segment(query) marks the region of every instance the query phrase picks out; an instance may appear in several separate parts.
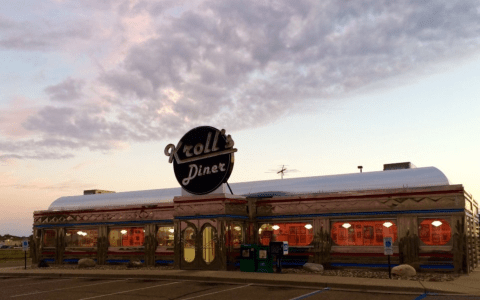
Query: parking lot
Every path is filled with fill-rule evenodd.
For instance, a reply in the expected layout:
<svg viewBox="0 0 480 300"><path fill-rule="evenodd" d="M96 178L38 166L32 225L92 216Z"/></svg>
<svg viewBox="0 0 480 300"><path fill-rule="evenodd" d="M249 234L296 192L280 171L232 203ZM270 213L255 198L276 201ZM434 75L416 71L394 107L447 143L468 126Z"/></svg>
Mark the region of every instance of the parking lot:
<svg viewBox="0 0 480 300"><path fill-rule="evenodd" d="M440 299L473 299L479 300L480 297L452 296L428 296L417 294L400 294L370 293L324 289L301 288L278 286L255 285L249 284L233 284L193 281L137 279L75 278L19 277L0 277L0 299L103 299L107 300L120 299L176 299L181 300L196 299L313 299L333 300L340 299L379 300L383 299L402 300L425 299L429 300Z"/></svg>

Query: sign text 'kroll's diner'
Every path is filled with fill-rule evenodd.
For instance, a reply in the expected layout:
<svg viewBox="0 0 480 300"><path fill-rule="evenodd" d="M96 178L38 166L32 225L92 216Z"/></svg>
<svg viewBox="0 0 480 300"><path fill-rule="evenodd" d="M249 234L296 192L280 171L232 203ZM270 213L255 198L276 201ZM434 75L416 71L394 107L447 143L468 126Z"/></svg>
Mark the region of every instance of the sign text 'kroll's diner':
<svg viewBox="0 0 480 300"><path fill-rule="evenodd" d="M167 145L164 152L166 156L169 156L169 162L174 164L174 170L177 180L184 189L193 194L206 194L211 192L227 181L233 168L234 158L233 153L238 150L233 148L234 142L230 135L226 135L224 129L220 130L207 126L202 126L193 129L183 136L176 146L172 144Z"/></svg>

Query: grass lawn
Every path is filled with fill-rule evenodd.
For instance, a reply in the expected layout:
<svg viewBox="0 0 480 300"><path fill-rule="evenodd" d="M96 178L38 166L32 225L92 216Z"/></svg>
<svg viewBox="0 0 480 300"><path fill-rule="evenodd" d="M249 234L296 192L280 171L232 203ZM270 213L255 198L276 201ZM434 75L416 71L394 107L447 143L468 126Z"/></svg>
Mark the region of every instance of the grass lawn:
<svg viewBox="0 0 480 300"><path fill-rule="evenodd" d="M13 261L19 261L24 260L25 255L23 250L21 249L0 249L0 264ZM27 259L30 258L30 253L31 252L27 251Z"/></svg>

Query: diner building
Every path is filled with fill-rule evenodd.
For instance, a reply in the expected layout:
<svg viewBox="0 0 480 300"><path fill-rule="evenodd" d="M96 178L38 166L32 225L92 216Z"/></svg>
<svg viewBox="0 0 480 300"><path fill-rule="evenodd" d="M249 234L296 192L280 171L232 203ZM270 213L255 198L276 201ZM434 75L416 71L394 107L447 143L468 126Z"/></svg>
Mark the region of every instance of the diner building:
<svg viewBox="0 0 480 300"><path fill-rule="evenodd" d="M409 163L384 165L384 171L237 183L230 184L232 193L223 185L211 194L196 196L176 188L116 193L98 190L85 191L85 195L64 197L55 200L47 210L34 212L33 237L30 241L34 263L44 260L54 264L75 263L82 258L92 258L99 264L126 263L133 260L139 260L150 266L157 264L171 264L180 269L229 270L238 267L241 244L269 245L270 241L287 241L290 249L282 261L283 267L300 266L306 262L320 263L332 267L382 268L388 266L383 243L384 237L391 237L393 241L392 264L408 263L421 271L471 272L479 263L479 225L478 204L461 184L451 184L445 175L435 167L416 168Z"/></svg>

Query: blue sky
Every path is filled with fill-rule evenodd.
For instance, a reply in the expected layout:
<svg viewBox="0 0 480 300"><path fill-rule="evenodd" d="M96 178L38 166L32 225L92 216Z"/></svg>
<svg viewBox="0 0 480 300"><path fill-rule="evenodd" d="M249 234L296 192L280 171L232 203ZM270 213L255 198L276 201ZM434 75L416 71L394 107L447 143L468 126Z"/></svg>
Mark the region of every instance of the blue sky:
<svg viewBox="0 0 480 300"><path fill-rule="evenodd" d="M50 203L62 196L81 194L84 189L101 188L118 192L179 186L163 150L168 143L175 143L191 128L202 125L225 128L235 141L236 159L230 182L273 179L277 174L267 172L284 164L299 171L286 176L297 177L359 172L356 166L364 165L364 172L382 170L384 163L410 161L418 167L436 166L455 184L463 184L475 198L479 195L478 178L480 67L480 7L477 1L406 1L401 3L389 1L340 2L336 1L248 1L241 4L231 1L51 1L24 1L21 8L12 1L0 1L0 63L0 186L1 190L0 233L27 235L31 233L33 211L47 209Z"/></svg>

